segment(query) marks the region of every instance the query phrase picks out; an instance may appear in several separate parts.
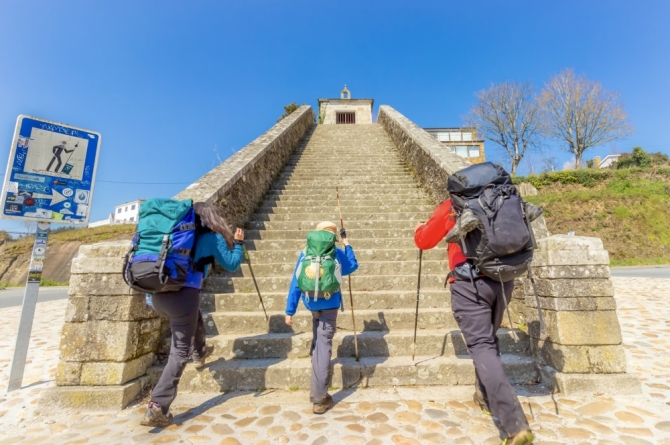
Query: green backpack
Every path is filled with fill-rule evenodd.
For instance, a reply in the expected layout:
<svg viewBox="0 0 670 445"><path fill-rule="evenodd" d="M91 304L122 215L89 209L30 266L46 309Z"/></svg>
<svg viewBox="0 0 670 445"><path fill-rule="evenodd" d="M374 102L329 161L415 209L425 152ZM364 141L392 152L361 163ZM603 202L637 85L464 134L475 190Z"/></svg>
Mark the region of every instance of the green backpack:
<svg viewBox="0 0 670 445"><path fill-rule="evenodd" d="M329 299L331 295L339 290L342 279L341 276L341 266L335 259L336 250L335 245L336 235L327 231L310 231L307 235L307 244L304 257L297 271L298 287L302 292L315 299L321 297ZM319 269L319 273L315 272Z"/></svg>

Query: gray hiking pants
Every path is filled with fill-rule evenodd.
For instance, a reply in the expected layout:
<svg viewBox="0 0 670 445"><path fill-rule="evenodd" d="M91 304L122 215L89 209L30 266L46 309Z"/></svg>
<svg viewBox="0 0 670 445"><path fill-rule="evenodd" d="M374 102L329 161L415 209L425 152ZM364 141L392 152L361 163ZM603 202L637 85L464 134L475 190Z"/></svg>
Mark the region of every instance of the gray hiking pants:
<svg viewBox="0 0 670 445"><path fill-rule="evenodd" d="M313 323L313 337L310 352L312 367L312 372L310 386L310 399L311 403L321 403L327 394L328 388L328 382L330 367L330 361L332 353L332 342L336 327L336 320L339 309L327 309L329 310L312 311Z"/></svg>
<svg viewBox="0 0 670 445"><path fill-rule="evenodd" d="M182 374L192 352L196 355L204 353L206 334L201 312L199 308L199 289L185 287L176 292L156 293L152 295L153 308L161 315L169 316L172 335L172 343L168 361L151 395L151 401L160 404L165 414L177 395L177 388Z"/></svg>
<svg viewBox="0 0 670 445"><path fill-rule="evenodd" d="M488 401L489 407L494 416L498 418L509 437L529 427L528 423L515 391L505 373L500 358L498 339L496 333L501 324L505 308L502 286L506 297L510 301L514 285L513 281L502 283L486 278L480 278L475 281L476 290L470 281L457 281L451 284L451 297L453 313L462 332L476 371L476 383Z"/></svg>

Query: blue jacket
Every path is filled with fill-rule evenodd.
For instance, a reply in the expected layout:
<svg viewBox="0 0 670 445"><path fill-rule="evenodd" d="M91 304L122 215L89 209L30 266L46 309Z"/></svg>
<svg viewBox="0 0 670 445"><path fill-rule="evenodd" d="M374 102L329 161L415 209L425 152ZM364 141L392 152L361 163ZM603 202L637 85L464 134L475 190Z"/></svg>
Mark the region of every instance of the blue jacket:
<svg viewBox="0 0 670 445"><path fill-rule="evenodd" d="M224 238L219 233L205 233L197 236L195 249L194 262L207 257L213 256L220 265L228 271L232 272L238 269L241 263L243 256L243 252L242 245L236 244L231 252ZM187 275L187 281L184 287L201 289L203 278L207 276L209 266L207 266L204 272L192 272Z"/></svg>
<svg viewBox="0 0 670 445"><path fill-rule="evenodd" d="M303 303L308 310L315 311L340 308L342 296L340 291L335 292L329 299L322 298L314 299L301 294L298 284L296 274L304 256L304 252L302 252L299 257L295 268L287 299L286 314L291 316L295 314L301 295ZM346 246L344 250L337 248L335 258L341 264L342 277L357 271L358 265L352 246Z"/></svg>

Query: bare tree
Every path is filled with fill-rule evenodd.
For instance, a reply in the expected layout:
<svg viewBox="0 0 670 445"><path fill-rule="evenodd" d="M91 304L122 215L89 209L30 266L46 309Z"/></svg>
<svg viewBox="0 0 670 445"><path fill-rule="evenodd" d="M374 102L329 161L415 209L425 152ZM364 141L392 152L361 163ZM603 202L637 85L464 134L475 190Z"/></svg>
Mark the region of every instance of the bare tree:
<svg viewBox="0 0 670 445"><path fill-rule="evenodd" d="M540 93L538 102L543 114L543 125L542 130L545 135L566 143L562 148L575 155L575 166L582 166L582 154L589 148L605 144L632 134L632 128L627 122L627 117L617 93L604 90L599 82L589 80L582 76L576 76L572 69L566 69L548 82Z"/></svg>
<svg viewBox="0 0 670 445"><path fill-rule="evenodd" d="M537 146L539 136L538 107L533 95L533 85L529 82L506 82L499 84L494 84L488 89L476 93L477 102L464 119L467 125L474 127L481 136L499 145L504 156L511 165L511 174L516 174L517 167L528 149Z"/></svg>

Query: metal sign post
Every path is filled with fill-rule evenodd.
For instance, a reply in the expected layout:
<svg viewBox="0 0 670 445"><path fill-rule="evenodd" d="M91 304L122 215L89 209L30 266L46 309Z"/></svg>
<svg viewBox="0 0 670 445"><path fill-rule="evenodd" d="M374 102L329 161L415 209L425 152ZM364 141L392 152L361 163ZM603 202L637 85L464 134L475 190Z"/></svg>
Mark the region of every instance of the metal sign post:
<svg viewBox="0 0 670 445"><path fill-rule="evenodd" d="M0 218L38 222L24 298L14 354L10 370L8 393L21 387L41 278L51 222L86 226L89 220L102 135L94 131L20 114L17 120L2 191L0 197Z"/></svg>
<svg viewBox="0 0 670 445"><path fill-rule="evenodd" d="M45 255L50 227L50 223L39 222L35 237L35 239L24 296L13 358L10 367L10 372L7 393L21 388L29 345L31 332L41 279L44 259Z"/></svg>

